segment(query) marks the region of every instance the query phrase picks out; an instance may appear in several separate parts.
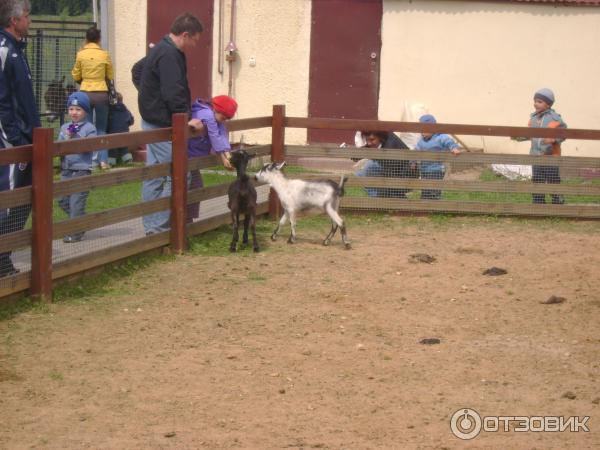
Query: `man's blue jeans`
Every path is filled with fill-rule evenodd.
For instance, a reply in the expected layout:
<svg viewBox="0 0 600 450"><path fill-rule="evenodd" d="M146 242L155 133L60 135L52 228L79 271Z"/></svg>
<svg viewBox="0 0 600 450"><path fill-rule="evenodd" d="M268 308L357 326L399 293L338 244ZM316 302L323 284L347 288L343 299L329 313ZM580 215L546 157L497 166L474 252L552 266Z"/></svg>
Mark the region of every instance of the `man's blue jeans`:
<svg viewBox="0 0 600 450"><path fill-rule="evenodd" d="M142 196L144 202L171 196L171 176L164 176L162 177L143 181ZM164 163L170 163L172 160L172 141L165 141L147 145L146 165L149 166ZM169 229L170 214L170 210L166 210L151 214L143 217L143 224L145 233L148 234L158 233ZM142 129L147 130L162 128L142 120Z"/></svg>
<svg viewBox="0 0 600 450"><path fill-rule="evenodd" d="M396 198L406 198L406 193L410 191L409 189L395 188L387 188L365 187L364 189L369 197ZM362 168L355 173L356 176L365 177L384 177L386 174L381 164L378 160L368 160ZM402 178L407 176L404 174L398 173L391 176Z"/></svg>

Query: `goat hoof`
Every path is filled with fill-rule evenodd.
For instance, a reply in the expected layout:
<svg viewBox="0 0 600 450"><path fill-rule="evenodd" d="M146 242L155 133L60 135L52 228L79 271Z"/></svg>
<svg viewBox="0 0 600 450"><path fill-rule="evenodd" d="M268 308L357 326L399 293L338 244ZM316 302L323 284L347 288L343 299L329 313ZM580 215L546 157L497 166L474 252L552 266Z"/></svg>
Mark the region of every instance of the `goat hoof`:
<svg viewBox="0 0 600 450"><path fill-rule="evenodd" d="M276 241L277 237L276 235L271 235L271 239L272 241Z"/></svg>
<svg viewBox="0 0 600 450"><path fill-rule="evenodd" d="M231 246L229 250L230 250L230 252L234 253L238 250L237 249L235 246Z"/></svg>
<svg viewBox="0 0 600 450"><path fill-rule="evenodd" d="M259 247L254 247L253 250L256 254L257 253L259 252Z"/></svg>
<svg viewBox="0 0 600 450"><path fill-rule="evenodd" d="M344 246L345 244L345 249L348 250L350 250L352 248L350 243L345 243Z"/></svg>
<svg viewBox="0 0 600 450"><path fill-rule="evenodd" d="M295 242L295 240L294 240L290 238L291 239L288 239L287 243L290 244L294 244Z"/></svg>
<svg viewBox="0 0 600 450"><path fill-rule="evenodd" d="M323 242L323 246L329 246L330 242L330 240L324 240Z"/></svg>

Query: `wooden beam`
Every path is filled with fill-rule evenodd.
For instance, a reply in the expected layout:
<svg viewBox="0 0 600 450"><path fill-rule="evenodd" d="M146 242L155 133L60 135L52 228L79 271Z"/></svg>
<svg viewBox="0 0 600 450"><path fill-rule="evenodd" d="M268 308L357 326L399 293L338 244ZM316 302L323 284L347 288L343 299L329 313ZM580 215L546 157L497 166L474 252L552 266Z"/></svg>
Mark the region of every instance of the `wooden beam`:
<svg viewBox="0 0 600 450"><path fill-rule="evenodd" d="M54 225L53 236L54 239L62 238L63 236L83 231L87 231L98 228L132 219L137 217L141 217L156 212L168 210L170 205L170 199L167 197L163 197L154 200L102 211L88 214L79 217L67 219L59 222Z"/></svg>
<svg viewBox="0 0 600 450"><path fill-rule="evenodd" d="M173 131L172 148L172 166L170 232L170 238L171 250L179 255L184 252L186 248L186 230L187 180L187 149L188 115L184 113L179 113L172 116Z"/></svg>
<svg viewBox="0 0 600 450"><path fill-rule="evenodd" d="M28 204L31 203L31 186L19 188L12 190L0 191L0 204L2 208L10 208L24 204Z"/></svg>
<svg viewBox="0 0 600 450"><path fill-rule="evenodd" d="M7 234L0 235L0 253L7 252L30 246L32 241L32 231L27 229Z"/></svg>
<svg viewBox="0 0 600 450"><path fill-rule="evenodd" d="M285 141L285 105L274 105L273 108L272 122L271 159L274 162L283 162L285 158L285 153L284 149ZM272 218L278 218L281 214L281 206L275 190L271 189L269 195L269 213Z"/></svg>
<svg viewBox="0 0 600 450"><path fill-rule="evenodd" d="M583 219L600 219L600 210L599 206L573 205L531 204L476 202L453 201L439 200L407 200L387 198L357 197L343 197L341 204L342 209L359 210L389 210L472 214L533 216L560 217Z"/></svg>
<svg viewBox="0 0 600 450"><path fill-rule="evenodd" d="M31 296L49 303L52 299L52 231L53 223L52 218L53 198L52 194L53 174L52 158L53 154L53 130L46 128L34 128L33 143L34 148L32 166L32 232L31 255Z"/></svg>
<svg viewBox="0 0 600 450"><path fill-rule="evenodd" d="M170 175L171 163L164 163L156 165L132 168L121 170L115 170L107 173L95 174L91 176L82 177L66 180L62 180L54 182L54 197L61 197L73 193L87 191L94 188L99 188L139 181Z"/></svg>
<svg viewBox="0 0 600 450"><path fill-rule="evenodd" d="M528 181L514 181L510 182L500 181L466 181L444 180L435 180L387 177L363 177L351 176L344 186L349 187L405 188L416 189L437 189L453 191L499 193L538 193L561 194L595 196L600 196L600 185L594 185L590 184L582 185L535 183ZM323 179L330 179L337 182L340 178L335 174L307 174L303 175L295 175L289 178L294 178L310 180Z"/></svg>
<svg viewBox="0 0 600 450"><path fill-rule="evenodd" d="M369 120L347 119L314 118L286 117L284 125L291 128L331 129L348 130L367 130L425 133L442 133L462 135L519 137L541 137L575 139L600 140L600 130L580 129L558 129L505 126L472 125L458 124L427 124L416 122L402 122Z"/></svg>
<svg viewBox="0 0 600 450"><path fill-rule="evenodd" d="M429 152L410 150L346 148L323 146L315 146L285 145L285 156L302 157L319 157L349 159L360 159L395 160L436 161L454 163L479 165L492 164L541 165L576 168L600 168L600 158L595 157L549 156L536 156L520 154L474 153L466 152L456 155L449 152Z"/></svg>
<svg viewBox="0 0 600 450"><path fill-rule="evenodd" d="M151 143L171 140L171 128L161 128L157 129L104 135L82 139L74 140L57 141L55 144L55 156L61 156L78 153L83 153L105 148L129 147L142 145Z"/></svg>
<svg viewBox="0 0 600 450"><path fill-rule="evenodd" d="M26 145L24 146L14 147L9 149L3 148L0 152L0 166L13 164L20 162L30 162L32 159L32 153L33 145Z"/></svg>
<svg viewBox="0 0 600 450"><path fill-rule="evenodd" d="M264 116L262 117L251 118L243 119L239 119L228 121L227 126L228 131L240 131L244 130L271 127L272 123L272 118L269 116Z"/></svg>

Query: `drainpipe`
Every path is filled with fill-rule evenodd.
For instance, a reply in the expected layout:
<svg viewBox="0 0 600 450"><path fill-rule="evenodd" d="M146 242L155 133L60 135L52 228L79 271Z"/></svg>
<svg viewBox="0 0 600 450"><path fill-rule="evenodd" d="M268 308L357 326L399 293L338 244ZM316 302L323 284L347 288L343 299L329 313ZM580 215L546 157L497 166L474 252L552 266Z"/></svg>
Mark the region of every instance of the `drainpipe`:
<svg viewBox="0 0 600 450"><path fill-rule="evenodd" d="M230 39L230 40L225 50L225 58L229 64L228 96L232 96L233 88L233 63L236 58L237 49L234 40L234 32L236 9L236 0L232 0L231 9Z"/></svg>
<svg viewBox="0 0 600 450"><path fill-rule="evenodd" d="M108 49L109 36L108 17L108 0L100 0L100 20L101 42L101 48Z"/></svg>
<svg viewBox="0 0 600 450"><path fill-rule="evenodd" d="M93 17L93 21L97 26L98 22L98 9L97 0L92 0Z"/></svg>
<svg viewBox="0 0 600 450"><path fill-rule="evenodd" d="M223 45L223 39L224 29L223 31L224 23L224 0L219 0L219 13L218 46L218 73L222 75L224 73L223 54L224 50Z"/></svg>

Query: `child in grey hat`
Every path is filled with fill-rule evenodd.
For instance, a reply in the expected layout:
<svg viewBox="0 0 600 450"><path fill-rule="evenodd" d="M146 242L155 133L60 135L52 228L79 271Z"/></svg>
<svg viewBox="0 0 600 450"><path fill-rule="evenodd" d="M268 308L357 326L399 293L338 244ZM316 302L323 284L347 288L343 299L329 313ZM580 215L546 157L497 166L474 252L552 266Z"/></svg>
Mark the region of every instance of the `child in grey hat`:
<svg viewBox="0 0 600 450"><path fill-rule="evenodd" d="M528 126L535 128L566 128L567 126L558 113L552 109L555 99L554 93L549 88L544 88L537 91L534 95L534 107L535 111L531 114ZM531 138L531 143L530 154L539 156L544 155L549 155L560 156L561 152L561 144L564 139L560 138ZM533 165L533 183L545 183L558 184L561 182L559 170L558 166L541 166ZM538 194L534 193L532 196L533 203L540 204L545 203L545 194ZM552 194L552 204L564 204L564 197L561 195Z"/></svg>

